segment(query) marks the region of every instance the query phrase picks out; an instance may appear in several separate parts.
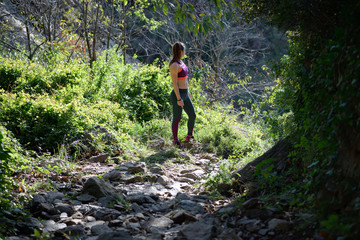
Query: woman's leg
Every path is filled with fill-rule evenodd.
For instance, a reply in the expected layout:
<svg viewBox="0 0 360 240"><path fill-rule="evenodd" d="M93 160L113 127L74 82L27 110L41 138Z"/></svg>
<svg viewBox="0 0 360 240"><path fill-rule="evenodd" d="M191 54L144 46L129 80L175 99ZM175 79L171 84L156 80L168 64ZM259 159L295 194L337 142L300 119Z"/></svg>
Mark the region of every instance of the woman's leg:
<svg viewBox="0 0 360 240"><path fill-rule="evenodd" d="M191 136L193 135L193 131L195 123L196 115L194 108L194 107L190 98L188 96L184 101L184 109L188 116L188 120L187 124L188 130L188 135Z"/></svg>
<svg viewBox="0 0 360 240"><path fill-rule="evenodd" d="M172 91L170 97L171 95L171 100L173 107L173 112L172 127L173 139L174 141L178 141L178 133L179 123L181 119L182 113L182 107L180 107L177 103L177 99L175 94L174 91Z"/></svg>

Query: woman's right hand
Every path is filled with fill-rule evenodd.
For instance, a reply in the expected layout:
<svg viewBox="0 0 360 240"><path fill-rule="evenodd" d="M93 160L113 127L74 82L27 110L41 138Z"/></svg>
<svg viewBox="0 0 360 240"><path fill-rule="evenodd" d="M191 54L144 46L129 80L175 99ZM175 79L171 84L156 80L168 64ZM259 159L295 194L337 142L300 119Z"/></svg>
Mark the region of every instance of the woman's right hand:
<svg viewBox="0 0 360 240"><path fill-rule="evenodd" d="M179 101L177 101L178 106L182 107L183 108L184 107L184 103L182 99Z"/></svg>

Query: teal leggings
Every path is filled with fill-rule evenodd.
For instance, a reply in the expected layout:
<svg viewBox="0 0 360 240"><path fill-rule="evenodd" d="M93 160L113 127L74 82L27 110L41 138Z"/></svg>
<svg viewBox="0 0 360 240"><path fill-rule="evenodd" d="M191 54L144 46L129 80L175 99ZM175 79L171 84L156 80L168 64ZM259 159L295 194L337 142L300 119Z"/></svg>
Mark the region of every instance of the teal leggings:
<svg viewBox="0 0 360 240"><path fill-rule="evenodd" d="M195 112L194 107L188 93L188 89L179 89L179 92L182 99L184 103L184 108L180 107L177 103L177 98L175 93L173 89L170 95L170 96L173 107L173 115L172 126L173 138L174 140L178 140L178 129L182 114L182 110L184 109L188 116L188 120L187 124L188 130L188 135L192 136L195 123L196 116Z"/></svg>

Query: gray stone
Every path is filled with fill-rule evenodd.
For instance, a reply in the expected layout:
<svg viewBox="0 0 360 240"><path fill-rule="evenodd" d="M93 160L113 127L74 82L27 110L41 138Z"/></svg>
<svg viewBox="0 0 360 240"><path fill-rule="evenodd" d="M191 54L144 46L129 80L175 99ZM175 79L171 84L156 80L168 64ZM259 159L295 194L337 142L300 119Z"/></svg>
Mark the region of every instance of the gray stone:
<svg viewBox="0 0 360 240"><path fill-rule="evenodd" d="M96 238L99 240L134 240L134 238L130 236L127 232L119 230L116 230L118 231L104 233L98 236L100 237Z"/></svg>
<svg viewBox="0 0 360 240"><path fill-rule="evenodd" d="M82 191L83 193L87 193L96 197L99 198L107 196L120 196L120 195L117 191L112 185L97 177L90 177L85 183Z"/></svg>
<svg viewBox="0 0 360 240"><path fill-rule="evenodd" d="M157 180L157 184L158 183L164 186L165 186L170 183L170 179L168 177L164 176L160 176Z"/></svg>
<svg viewBox="0 0 360 240"><path fill-rule="evenodd" d="M60 192L47 192L45 196L46 201L49 203L54 203L54 202L56 199L61 200L62 200L63 197L64 199L64 194Z"/></svg>
<svg viewBox="0 0 360 240"><path fill-rule="evenodd" d="M62 229L66 228L68 226L64 223L56 223L56 222L52 220L48 220L43 223L44 227L44 232L52 232Z"/></svg>
<svg viewBox="0 0 360 240"><path fill-rule="evenodd" d="M19 232L26 235L31 234L32 234L36 228L38 230L43 228L43 224L36 218L32 217L25 217L22 222L17 222L18 229L21 231Z"/></svg>
<svg viewBox="0 0 360 240"><path fill-rule="evenodd" d="M182 174L181 177L182 178L186 178L194 180L198 180L200 178L198 176L192 173L184 173L186 174Z"/></svg>
<svg viewBox="0 0 360 240"><path fill-rule="evenodd" d="M261 206L263 203L257 198L253 198L249 199L242 204L242 206L246 209L252 209L261 207Z"/></svg>
<svg viewBox="0 0 360 240"><path fill-rule="evenodd" d="M85 231L83 226L79 224L80 225L77 225L69 226L63 229L59 230L60 232L69 236L70 236L70 239L77 239L81 238L85 235Z"/></svg>
<svg viewBox="0 0 360 240"><path fill-rule="evenodd" d="M44 197L45 196L43 196L39 194L38 194L34 196L32 200L31 200L29 204L30 208L31 213L32 212L35 211L35 210L39 204L44 203L46 203L46 201Z"/></svg>
<svg viewBox="0 0 360 240"><path fill-rule="evenodd" d="M113 170L103 175L103 178L106 179L107 179L112 182L117 181L121 181L124 177L125 175L126 174L119 169L115 169L117 170ZM126 169L127 171L127 168Z"/></svg>
<svg viewBox="0 0 360 240"><path fill-rule="evenodd" d="M186 193L178 192L175 198L178 200L190 200L191 198L191 196L190 195Z"/></svg>
<svg viewBox="0 0 360 240"><path fill-rule="evenodd" d="M127 184L134 183L143 182L144 180L141 176L137 175L124 175L122 180L121 178L121 181L125 182Z"/></svg>
<svg viewBox="0 0 360 240"><path fill-rule="evenodd" d="M125 166L128 168L128 172L132 174L140 173L144 173L146 169L146 164L143 162L138 162L134 163L129 163L122 165Z"/></svg>
<svg viewBox="0 0 360 240"><path fill-rule="evenodd" d="M282 219L278 219L274 218L268 222L268 227L270 231L283 232L289 231L291 227L291 223L287 221Z"/></svg>
<svg viewBox="0 0 360 240"><path fill-rule="evenodd" d="M64 203L57 203L59 204L55 204L55 208L61 213L65 212L65 213L69 214L67 215L70 216L74 213L73 207L71 205Z"/></svg>
<svg viewBox="0 0 360 240"><path fill-rule="evenodd" d="M75 212L71 217L71 218L76 219L83 219L83 214L80 212Z"/></svg>
<svg viewBox="0 0 360 240"><path fill-rule="evenodd" d="M127 228L137 231L139 231L141 228L141 226L139 222L130 222L126 224Z"/></svg>
<svg viewBox="0 0 360 240"><path fill-rule="evenodd" d="M180 177L175 179L180 182L190 183L188 184L194 184L195 182L195 181L189 178L184 177Z"/></svg>
<svg viewBox="0 0 360 240"><path fill-rule="evenodd" d="M90 157L89 160L91 162L96 162L103 163L111 156L107 153L101 153L103 154L98 154L100 155Z"/></svg>
<svg viewBox="0 0 360 240"><path fill-rule="evenodd" d="M252 221L245 225L246 230L252 233L258 232L260 229L261 228L260 221Z"/></svg>
<svg viewBox="0 0 360 240"><path fill-rule="evenodd" d="M151 167L150 170L151 173L163 175L164 173L163 169L162 168L158 166L153 166L155 167Z"/></svg>
<svg viewBox="0 0 360 240"><path fill-rule="evenodd" d="M94 228L93 227L98 225L103 226L105 223L105 221L91 221L93 222L88 222L84 224L84 227L88 229Z"/></svg>
<svg viewBox="0 0 360 240"><path fill-rule="evenodd" d="M52 215L58 214L59 212L52 204L48 203L40 203L37 208L37 211L40 211L48 213Z"/></svg>
<svg viewBox="0 0 360 240"><path fill-rule="evenodd" d="M160 176L156 174L148 174L144 176L145 181L147 181L152 183L156 183L158 179Z"/></svg>
<svg viewBox="0 0 360 240"><path fill-rule="evenodd" d="M112 232L112 229L105 224L103 225L96 225L92 227L91 228L91 233L94 235L100 235L104 233L111 232Z"/></svg>
<svg viewBox="0 0 360 240"><path fill-rule="evenodd" d="M204 213L205 211L202 205L199 204L193 201L189 200L181 200L179 204L178 203L178 207L184 210L195 213Z"/></svg>
<svg viewBox="0 0 360 240"><path fill-rule="evenodd" d="M264 236L268 233L268 229L261 229L261 231L260 229L258 233L263 236Z"/></svg>
<svg viewBox="0 0 360 240"><path fill-rule="evenodd" d="M86 216L85 219L86 222L93 222L97 220L92 216Z"/></svg>
<svg viewBox="0 0 360 240"><path fill-rule="evenodd" d="M77 200L82 202L83 203L87 203L95 201L97 198L91 195L87 194L82 194L78 196L77 195Z"/></svg>
<svg viewBox="0 0 360 240"><path fill-rule="evenodd" d="M118 218L121 214L122 213L114 209L105 208L101 208L101 209L96 210L93 215L96 219L107 221L116 220L114 219Z"/></svg>
<svg viewBox="0 0 360 240"><path fill-rule="evenodd" d="M114 206L116 202L117 204L118 202L118 200L113 196L105 196L107 197L103 197L99 199L97 200L99 201L97 201L99 205L103 207L110 208Z"/></svg>
<svg viewBox="0 0 360 240"><path fill-rule="evenodd" d="M149 223L149 227L153 227L166 229L170 227L174 222L169 218L163 216L163 217L151 219Z"/></svg>
<svg viewBox="0 0 360 240"><path fill-rule="evenodd" d="M226 229L220 233L218 237L217 238L217 239L222 240L241 240L243 239L239 236L237 234L235 230L230 228L228 228Z"/></svg>
<svg viewBox="0 0 360 240"><path fill-rule="evenodd" d="M183 210L179 210L181 211L177 211L171 218L176 224L181 224L185 222L193 222L197 221L197 218L189 213Z"/></svg>
<svg viewBox="0 0 360 240"><path fill-rule="evenodd" d="M135 195L126 196L128 197L126 199L128 202L140 204L149 203L154 204L156 203L155 200L154 201L151 197L141 194L137 194Z"/></svg>
<svg viewBox="0 0 360 240"><path fill-rule="evenodd" d="M133 203L131 206L132 210L137 213L140 212L144 211L143 210L137 203Z"/></svg>
<svg viewBox="0 0 360 240"><path fill-rule="evenodd" d="M179 234L183 236L187 239L205 240L209 240L213 239L216 233L216 229L214 225L212 224L205 223L201 222L197 222L189 224L188 224L184 226L183 227Z"/></svg>

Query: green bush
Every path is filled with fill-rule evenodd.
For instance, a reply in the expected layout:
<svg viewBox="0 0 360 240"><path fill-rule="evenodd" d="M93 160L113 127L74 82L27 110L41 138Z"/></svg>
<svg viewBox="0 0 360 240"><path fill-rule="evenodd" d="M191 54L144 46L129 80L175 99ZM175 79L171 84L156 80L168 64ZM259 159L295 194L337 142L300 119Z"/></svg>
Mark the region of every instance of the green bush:
<svg viewBox="0 0 360 240"><path fill-rule="evenodd" d="M93 96L97 93L97 97L104 98L118 103L129 112L129 117L134 120L141 121L148 121L155 118L169 116L171 111L169 97L171 89L171 81L166 67L157 67L156 62L151 65L130 64L124 65L120 56L112 50L108 52L108 62L105 61L106 54L100 57L95 64L93 69L94 75L92 91Z"/></svg>
<svg viewBox="0 0 360 240"><path fill-rule="evenodd" d="M78 121L77 111L73 104L65 105L65 106L57 102L53 99L45 95L34 99L29 95L24 93L10 94L3 92L0 95L0 102L2 106L0 110L0 122L2 122L7 129L14 133L15 136L23 146L27 146L31 149L39 151L43 151L45 150L53 152L57 147L57 145L78 135L86 125L85 121Z"/></svg>
<svg viewBox="0 0 360 240"><path fill-rule="evenodd" d="M22 75L23 69L23 65L26 63L23 61L17 61L10 59L0 57L0 80L1 78L0 84L0 88L1 88L7 91L11 91L15 88L17 79Z"/></svg>

